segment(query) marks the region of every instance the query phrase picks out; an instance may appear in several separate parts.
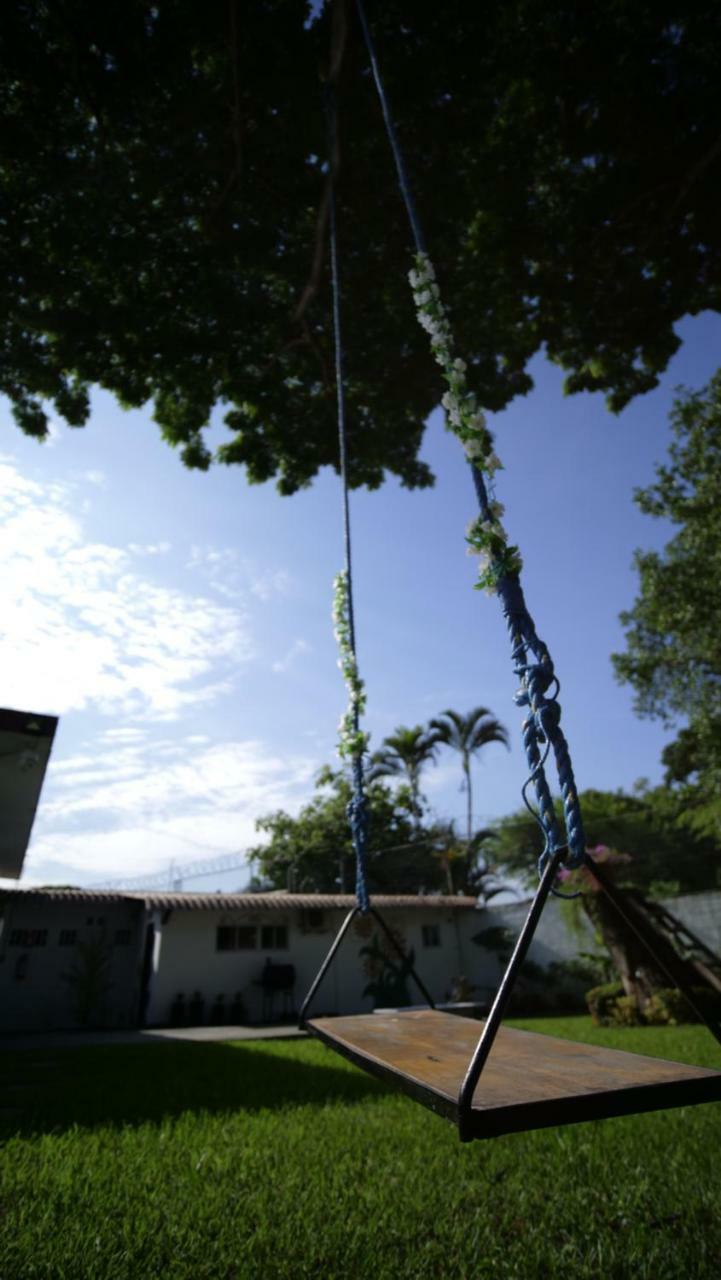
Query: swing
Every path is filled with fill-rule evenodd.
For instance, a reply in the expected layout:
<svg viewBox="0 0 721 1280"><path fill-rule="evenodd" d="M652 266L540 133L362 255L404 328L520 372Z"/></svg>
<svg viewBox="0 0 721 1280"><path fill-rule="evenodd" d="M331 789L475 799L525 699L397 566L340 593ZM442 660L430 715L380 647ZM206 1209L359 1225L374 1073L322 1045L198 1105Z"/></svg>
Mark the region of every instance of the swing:
<svg viewBox="0 0 721 1280"><path fill-rule="evenodd" d="M522 792L532 783L545 842L539 884L479 1039L476 1023L439 1010L413 967L410 972L429 1007L351 1016L310 1017L312 1003L355 917L370 914L405 961L403 950L370 901L366 881L367 819L362 760L367 742L359 726L366 699L357 666L353 604L343 369L333 159L329 164L329 217L336 383L344 523L345 569L337 578L334 617L350 704L341 726L340 752L350 763L354 784L349 816L357 869L357 904L347 915L306 997L300 1015L300 1026L367 1072L393 1084L431 1110L455 1123L462 1141L551 1126L721 1100L721 1072L504 1027L502 1018L546 901L561 867L587 867L623 920L721 1043L721 1027L700 1008L680 957L588 855L568 747L560 725L557 682L548 650L538 636L522 595L518 548L508 546L493 492L493 473L499 464L481 411L465 383L465 364L452 356L452 337L424 243L361 0L355 0L416 249L416 267L410 276L421 318L449 388L443 400L450 426L464 443L481 512L469 531L468 542L483 555L481 584L499 596L510 633L514 666L522 685L514 700L527 710L522 734L530 773ZM563 801L566 839L559 828L544 768L549 752L554 754ZM335 110L331 84L326 85L331 159L335 154Z"/></svg>

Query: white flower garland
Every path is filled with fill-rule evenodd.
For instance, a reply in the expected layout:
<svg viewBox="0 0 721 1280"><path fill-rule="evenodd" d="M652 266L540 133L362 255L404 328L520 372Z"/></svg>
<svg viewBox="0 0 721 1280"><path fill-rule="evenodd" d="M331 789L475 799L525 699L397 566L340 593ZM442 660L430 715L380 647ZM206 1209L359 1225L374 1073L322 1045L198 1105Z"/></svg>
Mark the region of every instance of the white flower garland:
<svg viewBox="0 0 721 1280"><path fill-rule="evenodd" d="M466 536L471 554L479 553L479 579L475 587L493 595L496 591L499 578L509 573L518 573L523 565L518 547L510 545L501 518L505 510L493 495L493 476L502 465L494 450L494 441L476 397L466 383L466 362L453 356L453 337L437 284L433 265L426 254L418 254L409 276L420 323L430 336L432 353L441 367L448 389L442 399L448 425L463 445L467 458L487 478L490 501L489 508L490 518L477 517L469 524Z"/></svg>
<svg viewBox="0 0 721 1280"><path fill-rule="evenodd" d="M356 659L351 645L350 630L348 576L344 569L334 578L334 595L333 612L334 632L340 653L338 664L343 674L349 696L349 705L339 724L339 755L348 759L353 759L361 755L367 749L369 735L360 731L357 727L359 719L365 711L366 699L364 684L359 675Z"/></svg>

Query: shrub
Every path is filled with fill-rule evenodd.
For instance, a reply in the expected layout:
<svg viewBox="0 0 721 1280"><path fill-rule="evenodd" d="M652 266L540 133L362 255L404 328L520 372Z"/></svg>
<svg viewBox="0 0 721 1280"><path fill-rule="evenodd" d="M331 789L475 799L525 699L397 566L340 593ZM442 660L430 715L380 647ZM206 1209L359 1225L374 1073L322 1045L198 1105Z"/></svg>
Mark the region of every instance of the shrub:
<svg viewBox="0 0 721 1280"><path fill-rule="evenodd" d="M644 1020L650 1025L677 1025L681 1022L698 1021L692 1010L685 1000L680 991L674 988L658 989L647 1002L644 1012Z"/></svg>
<svg viewBox="0 0 721 1280"><path fill-rule="evenodd" d="M618 997L611 1005L609 1011L611 1025L626 1026L637 1026L644 1021L635 998L624 994Z"/></svg>
<svg viewBox="0 0 721 1280"><path fill-rule="evenodd" d="M599 985L586 992L586 1003L594 1025L599 1026L605 1026L612 1025L611 1011L618 998L626 995L622 983L618 982L612 982Z"/></svg>
<svg viewBox="0 0 721 1280"><path fill-rule="evenodd" d="M647 1004L644 1010L644 1021L651 1025L677 1025L685 1023L697 1023L701 1020L677 988L665 988L656 991ZM718 1017L721 1012L721 995L706 988L693 988L693 995L702 1012L708 1017Z"/></svg>
<svg viewBox="0 0 721 1280"><path fill-rule="evenodd" d="M641 1012L634 997L627 996L621 983L608 983L591 989L586 994L587 1006L595 1026L676 1025L687 1023L697 1023L700 1019L677 988L660 988L649 999ZM714 1018L721 1016L721 995L706 988L693 988L694 999L707 1017Z"/></svg>

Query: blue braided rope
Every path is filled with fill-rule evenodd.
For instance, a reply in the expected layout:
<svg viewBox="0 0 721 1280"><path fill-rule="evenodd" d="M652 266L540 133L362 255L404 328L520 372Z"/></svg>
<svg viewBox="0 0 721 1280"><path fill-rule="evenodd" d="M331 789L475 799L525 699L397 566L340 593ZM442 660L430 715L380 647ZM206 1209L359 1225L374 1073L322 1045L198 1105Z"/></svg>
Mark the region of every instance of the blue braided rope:
<svg viewBox="0 0 721 1280"><path fill-rule="evenodd" d="M524 748L538 804L537 818L545 835L545 845L541 858L541 869L551 855L564 844L568 845L567 865L575 867L581 864L585 850L585 836L568 744L560 726L561 708L557 698L558 682L547 646L539 638L527 607L518 574L506 574L498 579L497 590L510 635L515 670L522 683L514 698L516 705L529 708L522 726ZM560 832L540 750L540 743L547 743L554 754L563 803L566 837L564 842ZM472 466L472 475L483 519L491 517L485 479L478 468ZM529 662L529 650L536 662ZM555 683L557 689L549 695L549 691Z"/></svg>
<svg viewBox="0 0 721 1280"><path fill-rule="evenodd" d="M329 222L337 418L339 443L339 462L342 491L344 558L347 586L347 614L350 647L357 664L352 565L352 551L347 468L347 439L345 401L344 351L342 339L341 314L341 294L337 236L337 219L333 165L335 152L336 116L335 97L332 85L325 85L325 96L329 142ZM357 753L352 759L352 795L347 808L356 867L356 896L359 909L363 914L368 912L370 904L367 882L367 851L369 826L362 753ZM353 704L353 727L356 735L360 728L358 706Z"/></svg>
<svg viewBox="0 0 721 1280"><path fill-rule="evenodd" d="M539 865L541 870L556 851L567 845L566 865L574 868L581 864L585 850L585 835L568 745L560 725L561 709L557 699L558 683L548 649L538 637L533 620L527 608L518 574L503 574L498 580L497 589L510 635L512 658L522 685L514 697L517 705L529 708L522 726L523 743L530 773L525 787L533 784L538 807L536 815L544 835L544 846ZM371 67L397 172L400 190L406 208L417 253L426 254L422 231L362 0L355 0ZM566 839L562 837L544 767L548 749L552 750L558 774L563 804ZM471 463L472 476L483 520L492 518L483 474ZM541 744L547 745L546 753L541 752Z"/></svg>

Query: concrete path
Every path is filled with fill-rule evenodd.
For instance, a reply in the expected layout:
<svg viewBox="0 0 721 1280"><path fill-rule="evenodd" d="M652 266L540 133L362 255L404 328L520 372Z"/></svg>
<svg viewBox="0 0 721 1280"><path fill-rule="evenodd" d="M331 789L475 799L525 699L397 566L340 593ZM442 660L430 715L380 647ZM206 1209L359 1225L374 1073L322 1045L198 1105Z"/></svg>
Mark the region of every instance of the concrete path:
<svg viewBox="0 0 721 1280"><path fill-rule="evenodd" d="M111 1031L77 1031L28 1033L15 1036L0 1036L0 1050L74 1048L92 1045L122 1045L159 1044L171 1042L191 1042L200 1043L299 1038L308 1035L292 1024L271 1026L207 1026L153 1029L134 1029Z"/></svg>

